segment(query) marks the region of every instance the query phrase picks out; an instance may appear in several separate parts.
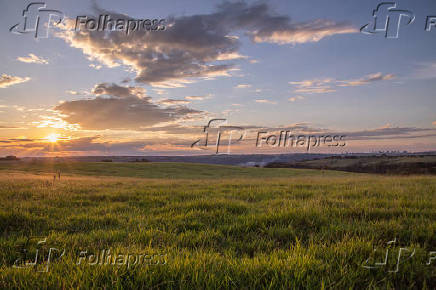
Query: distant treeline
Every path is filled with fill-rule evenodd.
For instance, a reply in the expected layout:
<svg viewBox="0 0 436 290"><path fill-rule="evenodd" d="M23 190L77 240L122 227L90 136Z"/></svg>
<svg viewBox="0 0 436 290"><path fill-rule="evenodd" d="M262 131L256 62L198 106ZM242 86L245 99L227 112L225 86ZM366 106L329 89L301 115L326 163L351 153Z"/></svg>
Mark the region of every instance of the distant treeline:
<svg viewBox="0 0 436 290"><path fill-rule="evenodd" d="M4 157L0 157L0 161L19 161L20 159L15 156L8 156Z"/></svg>
<svg viewBox="0 0 436 290"><path fill-rule="evenodd" d="M313 169L336 170L352 172L365 173L388 174L400 174L404 175L415 174L436 174L436 162L432 161L415 161L410 158L410 160L403 160L400 162L393 157L389 156L375 157L370 158L366 157L361 157L352 156L348 157L330 157L314 161L307 161L291 163L279 162L272 162L266 165L267 168L292 168ZM349 159L354 159L354 162L345 162Z"/></svg>
<svg viewBox="0 0 436 290"><path fill-rule="evenodd" d="M128 162L151 162L147 159L143 158L139 159L131 160ZM113 162L113 160L111 159L105 159L101 160L101 162Z"/></svg>

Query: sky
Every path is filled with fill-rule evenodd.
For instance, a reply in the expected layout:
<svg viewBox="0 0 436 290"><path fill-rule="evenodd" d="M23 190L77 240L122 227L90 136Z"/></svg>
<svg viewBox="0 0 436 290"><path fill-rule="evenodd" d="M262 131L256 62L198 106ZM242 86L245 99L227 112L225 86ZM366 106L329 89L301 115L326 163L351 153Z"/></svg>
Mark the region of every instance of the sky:
<svg viewBox="0 0 436 290"><path fill-rule="evenodd" d="M311 1L272 0L268 1L83 1L44 1L45 6L36 4L26 12L28 26L24 28L23 11L32 1L0 1L0 156L133 155L184 155L216 153L216 142L218 135L222 144L219 153L278 153L317 152L436 151L436 53L436 23L428 28L427 17L436 15L436 2L431 0L407 0L393 1L381 7L376 14L379 24L389 20L389 30L398 28L398 37L387 37L380 24L373 30L373 12L382 1ZM108 29L95 31L76 19L98 19L100 14L127 22L149 19L164 20L155 30L115 31ZM285 137L280 131L306 138L299 145L280 146L277 140ZM331 145L330 136L344 136L343 146ZM36 21L35 15L40 15L39 36L29 30ZM360 28L369 23L369 33L362 33ZM400 10L403 15L397 23L395 17ZM205 127L212 119L226 119L212 122L210 127ZM47 9L53 17L45 19Z"/></svg>

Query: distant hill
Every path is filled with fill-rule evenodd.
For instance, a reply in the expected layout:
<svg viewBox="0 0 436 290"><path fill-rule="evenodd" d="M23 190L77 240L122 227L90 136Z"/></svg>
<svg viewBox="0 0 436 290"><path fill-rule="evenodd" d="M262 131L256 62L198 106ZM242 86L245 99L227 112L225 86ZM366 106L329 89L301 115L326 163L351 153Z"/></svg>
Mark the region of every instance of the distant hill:
<svg viewBox="0 0 436 290"><path fill-rule="evenodd" d="M15 156L8 156L1 158L0 156L0 161L19 161L20 159Z"/></svg>
<svg viewBox="0 0 436 290"><path fill-rule="evenodd" d="M393 156L397 157L402 156L412 156L429 155L436 156L436 152L416 153L409 153L391 152L386 154L376 153L358 153L336 154L308 153L274 154L229 154L207 155L177 156L81 156L59 157L26 157L22 158L23 161L48 160L67 162L71 161L84 162L168 162L199 163L206 164L233 165L247 167L263 167L271 163L293 163L302 161L327 158L328 157L365 157L379 155Z"/></svg>
<svg viewBox="0 0 436 290"><path fill-rule="evenodd" d="M289 162L271 162L264 167L273 168L294 168L317 169L336 170L353 172L387 174L436 174L436 155L422 155L400 156L392 156L383 155L379 156L334 156L318 159L287 163Z"/></svg>

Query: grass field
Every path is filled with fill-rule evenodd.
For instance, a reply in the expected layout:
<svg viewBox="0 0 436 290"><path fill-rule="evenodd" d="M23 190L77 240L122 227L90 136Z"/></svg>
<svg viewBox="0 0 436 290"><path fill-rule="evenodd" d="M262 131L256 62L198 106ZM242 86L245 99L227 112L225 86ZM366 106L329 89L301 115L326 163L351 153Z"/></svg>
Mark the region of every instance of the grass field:
<svg viewBox="0 0 436 290"><path fill-rule="evenodd" d="M223 288L246 289L276 289L415 288L434 289L436 285L436 252L436 227L436 176L388 176L327 171L290 169L244 168L225 166L165 163L0 163L0 288L130 288L212 289ZM62 257L31 267L14 268L14 262L33 258L37 250L51 247L66 251ZM110 249L111 257L94 266L90 258L92 254L103 256L102 251ZM389 246L387 265L374 265L382 260ZM62 178L53 182L53 172L62 171ZM111 262L117 254L126 259ZM49 266L48 272L38 272L45 266ZM29 251L25 256L20 252L24 247ZM407 248L399 258L400 247ZM387 242L396 239L396 243L388 246ZM45 237L47 242L36 246ZM143 255L142 264L136 257ZM376 266L371 270L362 266Z"/></svg>

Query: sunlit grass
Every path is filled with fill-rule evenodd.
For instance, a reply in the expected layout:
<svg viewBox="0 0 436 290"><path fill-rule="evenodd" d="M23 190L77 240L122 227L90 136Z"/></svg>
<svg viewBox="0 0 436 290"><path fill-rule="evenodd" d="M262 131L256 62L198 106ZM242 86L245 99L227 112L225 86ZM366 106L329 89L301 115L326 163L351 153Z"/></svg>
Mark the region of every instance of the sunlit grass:
<svg viewBox="0 0 436 290"><path fill-rule="evenodd" d="M65 175L59 180L54 181L48 168L59 169L59 164L49 167L39 166L38 176L29 172L31 167L0 171L0 262L0 288L87 288L91 287L122 288L179 288L212 289L223 288L318 289L323 287L339 289L352 288L435 288L436 284L436 265L425 266L428 251L436 251L436 178L431 176L413 176L405 177L334 173L308 170L268 169L242 169L224 166L161 164L104 164L104 169L98 164L63 166ZM31 269L16 269L11 266L19 256L16 246L24 243L26 236L47 237L47 244L68 250L61 261L52 262L49 273L39 273ZM78 254L83 248L95 253L105 248L120 253L167 253L167 265L133 267L106 265L76 265ZM382 248L396 237L399 245L416 249L414 258L403 262L398 273L388 273L392 266L371 270L361 267L371 255L375 246ZM149 176L149 178L113 177L107 175L124 176L123 169L133 176ZM214 170L209 179L203 179L205 171ZM104 176L95 176L100 168ZM75 175L82 171L89 176Z"/></svg>

